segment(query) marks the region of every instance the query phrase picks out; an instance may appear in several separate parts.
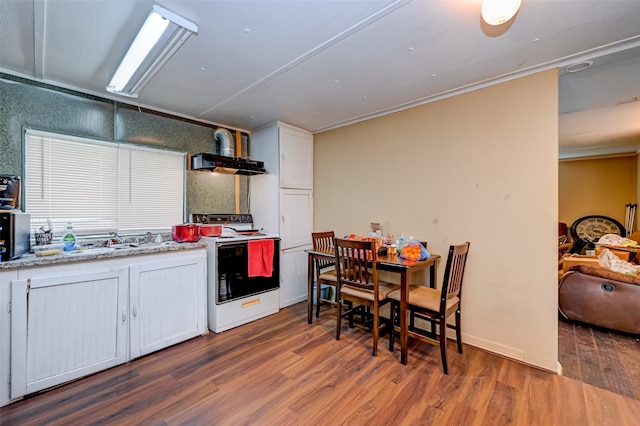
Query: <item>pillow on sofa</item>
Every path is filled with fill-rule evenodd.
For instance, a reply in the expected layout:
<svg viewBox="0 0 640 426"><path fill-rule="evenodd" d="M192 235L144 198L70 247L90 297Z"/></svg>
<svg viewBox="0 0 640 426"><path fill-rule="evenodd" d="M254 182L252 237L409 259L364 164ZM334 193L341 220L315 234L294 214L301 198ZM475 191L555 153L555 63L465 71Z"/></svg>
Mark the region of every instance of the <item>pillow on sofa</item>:
<svg viewBox="0 0 640 426"><path fill-rule="evenodd" d="M638 285L640 285L640 276L634 275L625 274L613 271L607 268L601 266L583 265L577 265L570 268L571 271L576 271L584 274L598 277L603 278L610 280L628 283Z"/></svg>

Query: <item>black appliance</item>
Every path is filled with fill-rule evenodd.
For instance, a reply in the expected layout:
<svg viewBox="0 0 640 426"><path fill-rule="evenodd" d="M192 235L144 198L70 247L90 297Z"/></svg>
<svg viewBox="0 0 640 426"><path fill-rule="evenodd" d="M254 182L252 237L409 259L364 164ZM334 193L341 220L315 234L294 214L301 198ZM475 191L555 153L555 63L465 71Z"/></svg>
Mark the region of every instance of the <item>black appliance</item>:
<svg viewBox="0 0 640 426"><path fill-rule="evenodd" d="M272 290L279 288L279 239L274 239L273 272L271 277L250 277L248 274L248 258L247 241L240 241L225 243L217 243L217 286L216 303L219 304Z"/></svg>
<svg viewBox="0 0 640 426"><path fill-rule="evenodd" d="M0 174L0 210L10 210L19 209L20 189L20 177L15 175Z"/></svg>
<svg viewBox="0 0 640 426"><path fill-rule="evenodd" d="M264 166L264 162L241 158L223 156L210 153L201 153L191 156L191 170L206 170L221 173L244 175L253 175L266 173Z"/></svg>
<svg viewBox="0 0 640 426"><path fill-rule="evenodd" d="M16 259L30 251L30 214L17 211L0 211L0 261L7 261Z"/></svg>

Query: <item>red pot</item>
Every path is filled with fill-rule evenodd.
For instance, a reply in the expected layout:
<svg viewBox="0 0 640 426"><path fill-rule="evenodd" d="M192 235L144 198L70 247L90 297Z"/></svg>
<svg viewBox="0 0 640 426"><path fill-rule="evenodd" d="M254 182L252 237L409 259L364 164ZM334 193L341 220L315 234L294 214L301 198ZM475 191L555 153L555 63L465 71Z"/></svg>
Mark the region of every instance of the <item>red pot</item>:
<svg viewBox="0 0 640 426"><path fill-rule="evenodd" d="M173 241L178 242L196 242L200 240L200 228L198 225L191 223L187 224L177 225L172 226L172 237Z"/></svg>
<svg viewBox="0 0 640 426"><path fill-rule="evenodd" d="M222 226L220 225L208 225L202 224L204 225L199 225L200 227L200 236L214 237L219 236L222 234Z"/></svg>

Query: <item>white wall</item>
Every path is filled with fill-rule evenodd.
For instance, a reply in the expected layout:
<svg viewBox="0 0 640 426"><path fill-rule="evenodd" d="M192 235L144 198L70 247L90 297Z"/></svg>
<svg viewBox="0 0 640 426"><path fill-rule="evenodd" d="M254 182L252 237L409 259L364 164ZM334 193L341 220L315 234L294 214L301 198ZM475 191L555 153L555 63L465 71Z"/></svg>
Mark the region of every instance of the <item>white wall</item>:
<svg viewBox="0 0 640 426"><path fill-rule="evenodd" d="M428 241L430 251L445 256L450 244L471 241L463 293L463 341L553 371L557 369L557 284L558 154L558 72L552 70L486 88L375 119L315 135L314 162L314 231L334 230L338 236L353 232L364 235L369 229L369 222L389 222L389 231L397 238L402 233ZM440 286L444 268L444 259L438 271Z"/></svg>

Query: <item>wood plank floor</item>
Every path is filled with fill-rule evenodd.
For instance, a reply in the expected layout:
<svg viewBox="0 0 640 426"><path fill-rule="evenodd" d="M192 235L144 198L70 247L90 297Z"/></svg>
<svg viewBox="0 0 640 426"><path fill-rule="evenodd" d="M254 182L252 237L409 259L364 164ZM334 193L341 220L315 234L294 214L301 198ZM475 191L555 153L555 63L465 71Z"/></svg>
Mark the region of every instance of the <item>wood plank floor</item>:
<svg viewBox="0 0 640 426"><path fill-rule="evenodd" d="M626 335L582 324L577 324L559 320L559 360L563 367L563 375L640 401L640 336Z"/></svg>
<svg viewBox="0 0 640 426"><path fill-rule="evenodd" d="M637 425L640 417L640 402L608 390L526 366L468 346L463 355L456 354L454 342L449 342L450 375L442 374L438 348L416 342L409 344L409 365L400 365L399 350L389 353L382 338L378 357L370 357L371 337L365 330L344 328L341 341L334 340L334 319L327 309L313 325L306 324L306 304L300 303L271 316L220 334L209 334L10 405L0 409L0 424L5 425L76 425L80 424L147 425L325 425L329 424L374 425Z"/></svg>

